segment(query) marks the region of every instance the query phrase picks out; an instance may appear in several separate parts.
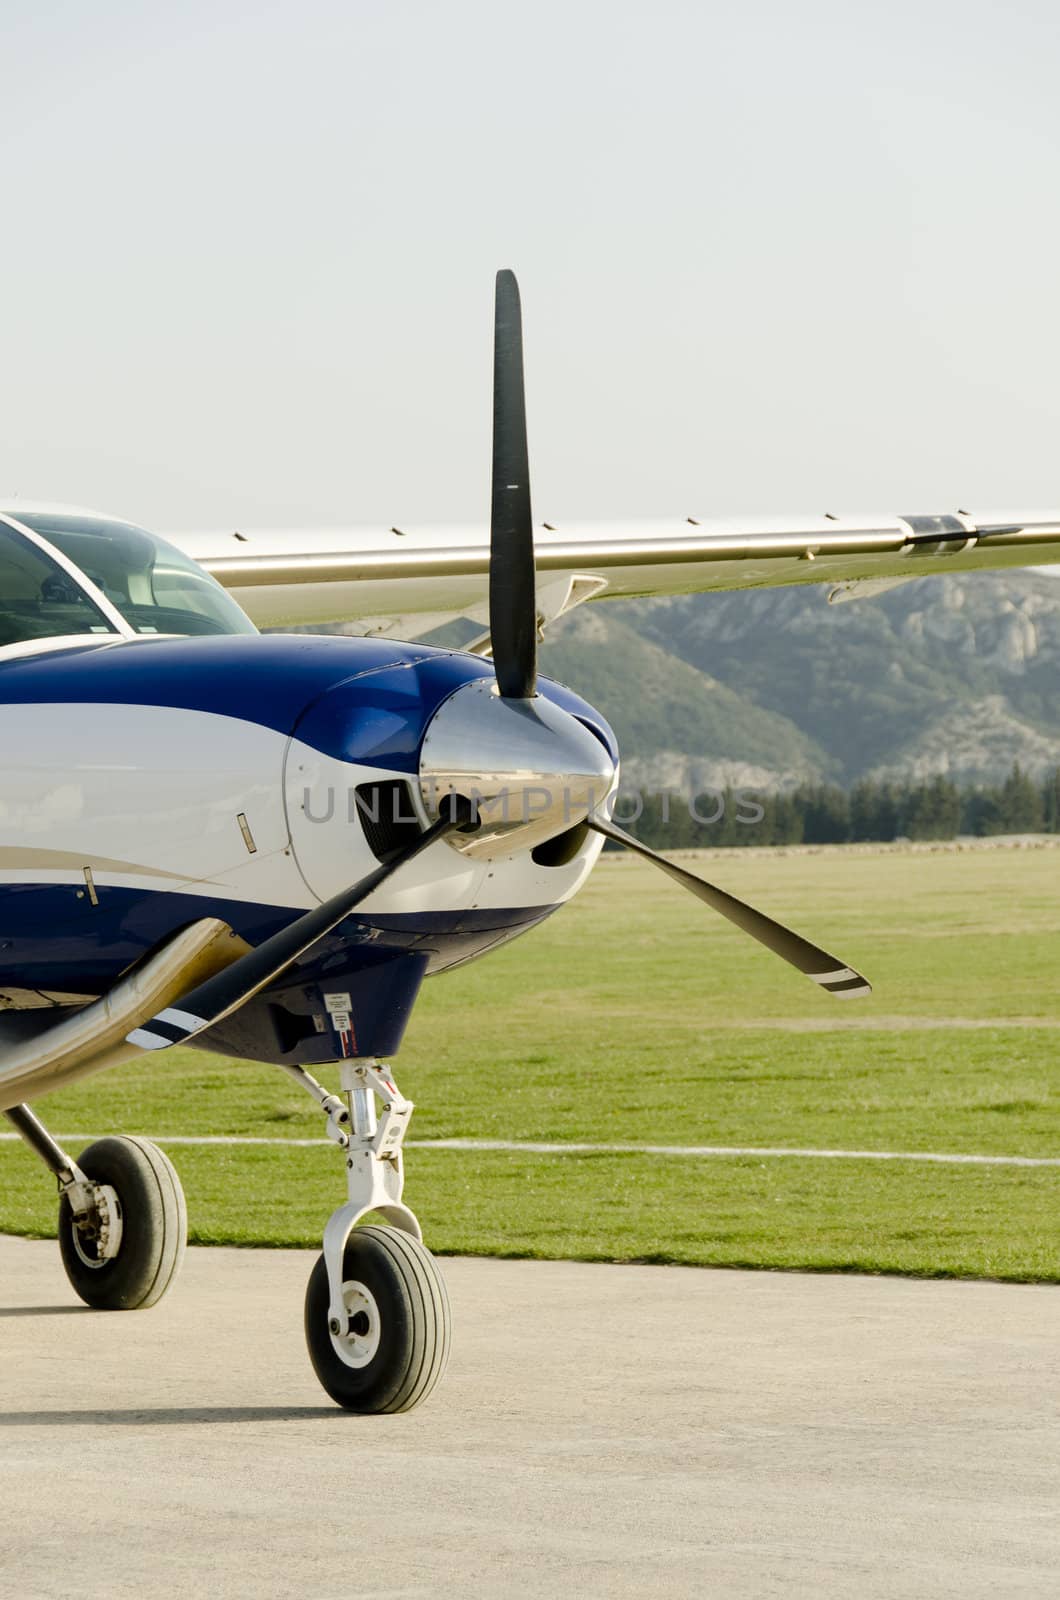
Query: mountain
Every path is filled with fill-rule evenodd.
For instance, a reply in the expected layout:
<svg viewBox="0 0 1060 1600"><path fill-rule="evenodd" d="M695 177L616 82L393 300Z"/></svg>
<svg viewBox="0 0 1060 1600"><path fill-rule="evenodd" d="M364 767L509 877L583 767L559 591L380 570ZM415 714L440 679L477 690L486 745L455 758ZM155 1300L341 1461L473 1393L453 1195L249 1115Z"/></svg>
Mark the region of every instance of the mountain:
<svg viewBox="0 0 1060 1600"><path fill-rule="evenodd" d="M630 602L582 607L548 633L541 654L541 671L564 681L605 714L614 727L623 755L623 772L626 783L664 787L733 785L772 789L832 775L834 764L824 750L788 716L756 703L647 634Z"/></svg>
<svg viewBox="0 0 1060 1600"><path fill-rule="evenodd" d="M661 787L742 785L783 790L810 778L850 783L865 775L913 779L945 773L962 783L997 779L1016 762L1036 776L1060 766L1060 579L1037 571L919 579L878 597L829 606L823 589L798 587L650 600L601 602L576 611L549 630L542 648L542 670L569 683L607 715L620 739L627 783Z"/></svg>

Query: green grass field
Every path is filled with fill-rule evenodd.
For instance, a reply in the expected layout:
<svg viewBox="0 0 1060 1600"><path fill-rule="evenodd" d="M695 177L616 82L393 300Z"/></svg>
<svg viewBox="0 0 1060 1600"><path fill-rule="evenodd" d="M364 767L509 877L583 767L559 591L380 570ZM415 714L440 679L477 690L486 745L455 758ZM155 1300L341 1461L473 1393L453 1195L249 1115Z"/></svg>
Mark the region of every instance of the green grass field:
<svg viewBox="0 0 1060 1600"><path fill-rule="evenodd" d="M843 1003L824 995L643 864L607 857L575 904L499 954L427 984L395 1070L404 1092L418 1102L411 1138L456 1137L1060 1156L1060 998L1060 850L967 853L732 853L696 867L867 972L876 987L871 1000ZM634 1155L459 1152L409 1149L406 1192L435 1251L1060 1280L1060 1169L744 1157L677 1159ZM279 1071L178 1051L86 1081L37 1105L56 1131L317 1137L323 1119ZM318 1148L174 1147L196 1241L316 1245L327 1215L345 1197L340 1154L323 1140ZM0 1144L0 1230L36 1234L54 1232L54 1197L48 1175L20 1145Z"/></svg>

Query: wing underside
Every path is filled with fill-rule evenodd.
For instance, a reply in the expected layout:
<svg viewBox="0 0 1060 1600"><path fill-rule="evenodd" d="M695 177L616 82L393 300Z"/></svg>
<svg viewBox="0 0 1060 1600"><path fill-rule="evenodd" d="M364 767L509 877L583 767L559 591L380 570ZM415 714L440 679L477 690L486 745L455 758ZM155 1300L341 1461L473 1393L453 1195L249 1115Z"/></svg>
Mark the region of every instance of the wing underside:
<svg viewBox="0 0 1060 1600"><path fill-rule="evenodd" d="M747 519L536 526L538 616L545 625L584 600L599 597L623 598L811 583L826 585L839 599L891 586L891 582L936 574L1060 563L1060 513L974 515L963 512L929 515ZM364 632L416 638L456 616L485 621L488 595L489 537L485 526L180 533L173 540L221 583L260 627L351 623Z"/></svg>

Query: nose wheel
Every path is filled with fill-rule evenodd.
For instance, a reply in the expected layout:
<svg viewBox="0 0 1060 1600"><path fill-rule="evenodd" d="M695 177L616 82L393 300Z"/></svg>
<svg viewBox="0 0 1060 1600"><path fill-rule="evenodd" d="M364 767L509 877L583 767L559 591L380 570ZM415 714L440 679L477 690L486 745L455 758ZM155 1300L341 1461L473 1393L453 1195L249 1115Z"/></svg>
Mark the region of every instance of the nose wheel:
<svg viewBox="0 0 1060 1600"><path fill-rule="evenodd" d="M330 1311L331 1293L324 1255L319 1258L309 1279L305 1304L305 1335L312 1365L324 1389L341 1407L360 1413L390 1413L410 1410L430 1394L447 1365L450 1339L450 1312L444 1282L433 1258L414 1236L394 1227L372 1225L355 1228L343 1252L341 1297L346 1317L345 1331Z"/></svg>

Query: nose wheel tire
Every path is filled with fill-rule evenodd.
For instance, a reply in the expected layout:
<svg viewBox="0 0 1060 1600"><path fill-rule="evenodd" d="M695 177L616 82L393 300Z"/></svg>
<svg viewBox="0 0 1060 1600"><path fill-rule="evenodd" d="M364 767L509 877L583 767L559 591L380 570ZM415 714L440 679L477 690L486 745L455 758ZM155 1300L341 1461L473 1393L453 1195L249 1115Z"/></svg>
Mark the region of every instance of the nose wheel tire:
<svg viewBox="0 0 1060 1600"><path fill-rule="evenodd" d="M446 1368L450 1343L450 1310L444 1282L433 1258L414 1236L392 1227L371 1225L353 1229L343 1259L343 1295L349 1331L338 1335L331 1330L329 1281L323 1254L316 1262L308 1283L305 1306L305 1334L311 1361L323 1388L342 1408L361 1413L391 1413L409 1410L427 1398Z"/></svg>
<svg viewBox="0 0 1060 1600"><path fill-rule="evenodd" d="M65 1194L60 1201L58 1232L62 1263L73 1289L86 1304L98 1310L127 1310L150 1307L163 1297L177 1275L186 1248L187 1220L185 1200L179 1177L166 1155L149 1140L132 1137L108 1137L91 1144L78 1159L79 1168L92 1183L111 1186L117 1196L121 1214L120 1240L116 1254L108 1256L91 1218L79 1222Z"/></svg>

